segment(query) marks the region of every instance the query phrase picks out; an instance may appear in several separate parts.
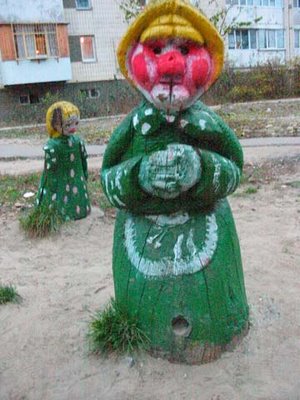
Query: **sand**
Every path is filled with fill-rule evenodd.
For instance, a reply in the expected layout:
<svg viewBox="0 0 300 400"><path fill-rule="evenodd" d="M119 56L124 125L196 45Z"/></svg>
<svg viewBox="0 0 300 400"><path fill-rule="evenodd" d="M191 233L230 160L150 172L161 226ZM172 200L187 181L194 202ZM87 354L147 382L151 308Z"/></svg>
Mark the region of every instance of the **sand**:
<svg viewBox="0 0 300 400"><path fill-rule="evenodd" d="M87 326L92 314L103 307L114 293L111 266L111 252L114 221L103 215L102 211L95 208L89 218L65 226L60 234L52 238L36 241L27 239L19 229L16 215L0 215L0 278L2 283L13 283L23 299L23 303L0 306L0 400L79 400L83 399L124 400L300 400L300 287L299 274L300 262L299 230L300 208L299 190L287 183L300 181L300 167L298 163L297 170L279 177L275 182L261 186L256 194L230 197L240 238L248 299L251 309L251 327L248 335L234 351L226 353L218 361L200 366L192 366L173 364L161 359L154 359L145 354L135 357L105 358L89 354L86 340Z"/></svg>

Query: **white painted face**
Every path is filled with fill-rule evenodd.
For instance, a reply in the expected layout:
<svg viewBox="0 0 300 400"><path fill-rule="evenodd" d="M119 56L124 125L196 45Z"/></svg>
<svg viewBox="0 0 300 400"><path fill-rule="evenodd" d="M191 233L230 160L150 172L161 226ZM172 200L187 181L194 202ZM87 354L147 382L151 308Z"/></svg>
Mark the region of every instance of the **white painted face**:
<svg viewBox="0 0 300 400"><path fill-rule="evenodd" d="M69 117L69 118L64 121L63 120L62 130L62 134L66 136L69 136L75 133L77 129L79 122L79 117L75 114L74 114Z"/></svg>

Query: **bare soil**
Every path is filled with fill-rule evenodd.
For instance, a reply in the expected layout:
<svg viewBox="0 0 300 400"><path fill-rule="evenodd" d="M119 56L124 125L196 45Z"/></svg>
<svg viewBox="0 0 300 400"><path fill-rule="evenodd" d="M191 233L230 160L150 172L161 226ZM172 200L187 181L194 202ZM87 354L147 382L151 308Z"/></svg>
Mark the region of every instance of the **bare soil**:
<svg viewBox="0 0 300 400"><path fill-rule="evenodd" d="M299 192L300 172L299 157L264 162L246 167L247 185L254 186L256 190L250 194L244 185L230 199L240 239L246 286L251 313L251 324L249 333L234 351L225 353L217 362L199 366L191 366L175 364L143 354L132 357L102 357L89 354L86 338L88 323L93 312L103 308L113 294L113 283L111 267L112 240L114 219L95 207L89 218L66 225L60 234L50 238L36 241L27 239L20 230L15 212L0 214L0 267L2 283L13 283L24 300L19 304L0 306L0 400L63 400L67 399L144 400L300 400L300 285L299 281L300 241L299 223L300 217L300 199Z"/></svg>

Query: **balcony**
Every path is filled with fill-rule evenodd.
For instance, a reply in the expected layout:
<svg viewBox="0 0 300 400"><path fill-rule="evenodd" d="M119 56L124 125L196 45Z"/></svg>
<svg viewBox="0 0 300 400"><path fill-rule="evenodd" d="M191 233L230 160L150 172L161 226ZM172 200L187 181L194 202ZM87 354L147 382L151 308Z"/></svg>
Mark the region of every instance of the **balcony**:
<svg viewBox="0 0 300 400"><path fill-rule="evenodd" d="M0 61L0 83L4 86L22 84L39 83L71 80L72 76L70 58L67 57L63 58L37 58L29 60L11 61Z"/></svg>
<svg viewBox="0 0 300 400"><path fill-rule="evenodd" d="M69 52L67 28L66 24L21 24L9 25L0 25L0 52L1 56L0 63L0 83L4 86L23 84L40 83L60 81L66 81L72 79L71 64Z"/></svg>

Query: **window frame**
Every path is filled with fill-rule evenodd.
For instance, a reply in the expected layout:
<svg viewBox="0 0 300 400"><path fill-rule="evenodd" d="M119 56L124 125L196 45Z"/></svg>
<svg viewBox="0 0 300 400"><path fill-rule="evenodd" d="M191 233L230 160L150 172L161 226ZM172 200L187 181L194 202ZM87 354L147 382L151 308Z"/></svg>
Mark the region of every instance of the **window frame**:
<svg viewBox="0 0 300 400"><path fill-rule="evenodd" d="M13 32L14 48L15 52L16 60L39 60L51 58L59 58L59 50L57 30L57 24L53 23L48 23L44 24L13 24ZM45 49L45 53L38 54L38 42L42 39ZM50 42L50 35L52 38L52 45L55 44L51 48ZM32 48L29 48L31 44ZM54 51L54 54L50 54Z"/></svg>
<svg viewBox="0 0 300 400"><path fill-rule="evenodd" d="M283 6L283 1L281 0L226 0L226 5L229 6L249 7L263 7L282 8ZM297 1L300 2L300 0L294 0L295 3ZM270 3L274 1L274 5ZM267 5L262 3L267 2ZM244 3L246 4L242 4L242 2Z"/></svg>
<svg viewBox="0 0 300 400"><path fill-rule="evenodd" d="M258 50L263 50L278 51L285 50L285 38L284 29L259 29L258 32ZM279 32L283 33L283 47L279 47L278 45L279 41L280 41L278 36ZM271 33L274 33L275 37L275 48L274 46L270 46L271 38ZM260 40L263 33L264 35L263 39L266 44L266 46L261 47L261 42Z"/></svg>
<svg viewBox="0 0 300 400"><path fill-rule="evenodd" d="M92 9L92 5L91 0L87 0L88 2L88 6L84 7L85 6L80 6L78 5L78 1L81 1L79 0L75 0L76 10L82 11L86 10L90 10Z"/></svg>
<svg viewBox="0 0 300 400"><path fill-rule="evenodd" d="M79 38L81 54L81 58L83 63L92 63L97 62L96 52L95 37L94 35L81 35ZM90 58L84 59L83 44L82 38L90 38L92 39L92 44L94 58Z"/></svg>
<svg viewBox="0 0 300 400"><path fill-rule="evenodd" d="M249 28L251 29L235 29L231 32L229 33L228 38L228 49L231 50L257 50L258 46L257 33L257 29ZM246 37L243 38L243 34L247 31L247 35L248 47L243 47L243 39ZM230 47L230 35L233 36L234 47ZM255 47L252 47L253 39L252 41L253 37L251 35L255 34ZM238 39L239 39L242 46L238 48Z"/></svg>

